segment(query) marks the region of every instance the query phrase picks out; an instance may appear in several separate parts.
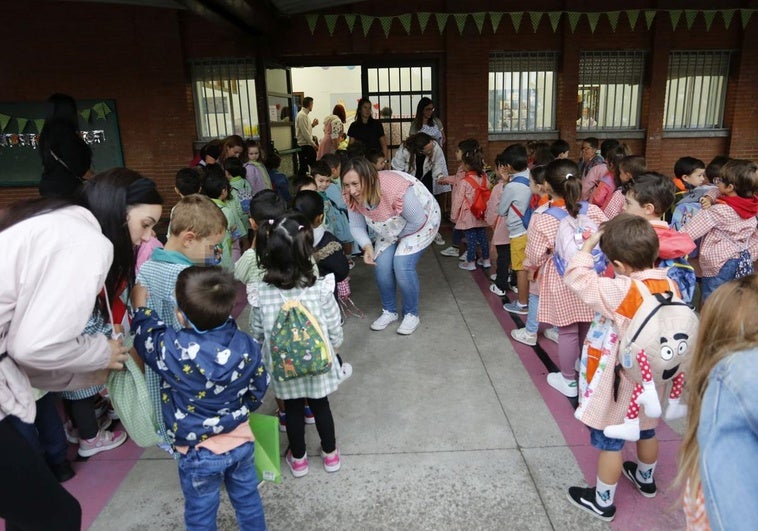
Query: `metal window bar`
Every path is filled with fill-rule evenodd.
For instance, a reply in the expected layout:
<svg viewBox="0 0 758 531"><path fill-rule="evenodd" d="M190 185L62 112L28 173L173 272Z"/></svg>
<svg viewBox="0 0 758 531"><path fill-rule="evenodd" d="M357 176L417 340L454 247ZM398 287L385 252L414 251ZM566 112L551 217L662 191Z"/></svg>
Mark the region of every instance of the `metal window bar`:
<svg viewBox="0 0 758 531"><path fill-rule="evenodd" d="M731 56L731 50L713 50L709 51L674 51L670 52L664 115L664 128L668 130L687 129L707 129L723 127L723 115L726 93L726 84Z"/></svg>

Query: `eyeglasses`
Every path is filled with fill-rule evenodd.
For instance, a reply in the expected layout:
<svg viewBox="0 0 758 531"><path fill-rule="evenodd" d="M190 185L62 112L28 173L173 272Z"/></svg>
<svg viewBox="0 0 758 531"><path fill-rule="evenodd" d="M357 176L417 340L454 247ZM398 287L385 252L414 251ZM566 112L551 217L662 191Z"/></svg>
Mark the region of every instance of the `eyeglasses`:
<svg viewBox="0 0 758 531"><path fill-rule="evenodd" d="M723 181L721 177L715 177L713 180L713 184L717 185L719 184L723 184Z"/></svg>

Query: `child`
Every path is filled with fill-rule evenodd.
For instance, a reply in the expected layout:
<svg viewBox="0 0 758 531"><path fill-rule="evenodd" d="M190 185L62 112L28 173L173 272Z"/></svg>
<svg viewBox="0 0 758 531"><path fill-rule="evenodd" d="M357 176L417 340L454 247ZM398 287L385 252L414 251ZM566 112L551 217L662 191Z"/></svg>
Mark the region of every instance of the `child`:
<svg viewBox="0 0 758 531"><path fill-rule="evenodd" d="M220 265L225 269L231 271L233 267L232 245L244 235L243 222L239 219L235 210L231 203L229 202L231 187L222 169L217 165L210 165L206 167L206 176L203 183L203 194L210 198L221 211L226 218L227 222L226 235L219 244L221 255Z"/></svg>
<svg viewBox="0 0 758 531"><path fill-rule="evenodd" d="M175 177L175 185L174 190L180 199L188 195L200 193L202 185L201 180L204 170L204 166L197 166L193 168L183 168L178 171ZM169 218L169 223L167 228L166 239L171 235L170 219L173 214L173 206Z"/></svg>
<svg viewBox="0 0 758 531"><path fill-rule="evenodd" d="M552 155L554 159L558 159L569 158L570 152L570 147L569 143L564 140L559 138L559 139L554 141L550 146L551 155Z"/></svg>
<svg viewBox="0 0 758 531"><path fill-rule="evenodd" d="M273 189L272 182L264 163L265 159L265 155L259 142L252 140L245 141L245 151L246 161L244 165L246 172L245 176L251 187L252 195L264 189Z"/></svg>
<svg viewBox="0 0 758 531"><path fill-rule="evenodd" d="M289 180L286 175L279 170L281 163L281 157L276 149L273 149L273 152L266 157L264 163L269 175L273 189L286 202L290 202L292 198Z"/></svg>
<svg viewBox="0 0 758 531"><path fill-rule="evenodd" d="M311 174L317 185L317 190L324 200L324 222L326 230L332 233L341 242L345 256L350 256L353 248L353 239L348 220L347 207L339 186L332 181L332 171L328 165L322 161L318 161L311 166ZM353 264L351 259L351 269Z"/></svg>
<svg viewBox="0 0 758 531"><path fill-rule="evenodd" d="M606 172L596 184L590 195L590 202L604 210L607 206L615 190L620 187L622 183L618 177L618 162L624 157L629 155L629 151L626 145L622 144L610 149L604 156L606 163Z"/></svg>
<svg viewBox="0 0 758 531"><path fill-rule="evenodd" d="M274 326L284 300L294 298L307 308L323 332L327 347L333 357L335 348L339 348L343 338L339 309L333 295L335 284L333 275L318 279L314 274L311 259L313 252L313 233L305 217L298 213L288 213L274 221L267 222L260 226L256 238L256 249L261 265L266 271L262 281L249 288L248 299L252 307L252 330L254 338L263 343L264 361L269 371L273 370L272 349L278 349L280 345L271 344ZM309 469L304 430L304 411L306 398L312 410L321 441L321 454L326 472L337 472L341 466L339 450L336 445L334 423L327 396L337 390L340 381L339 364L333 361L328 372L318 375L303 376L283 381L272 381L277 396L284 399L287 422L286 428L289 441L286 462L295 478L307 475Z"/></svg>
<svg viewBox="0 0 758 531"><path fill-rule="evenodd" d="M623 211L624 203L624 195L628 189L633 183L636 176L640 175L646 171L646 162L644 157L632 155L621 158L616 167L616 188L609 201L603 211L607 218L611 219Z"/></svg>
<svg viewBox="0 0 758 531"><path fill-rule="evenodd" d="M166 430L173 436L179 457L178 470L185 501L185 526L189 529L215 529L221 482L225 485L241 529L266 529L263 508L257 487L259 481L254 464L254 439L247 416L259 407L268 385L268 377L262 365L260 346L250 337L239 329L230 315L236 297L235 282L231 274L218 267L191 266L179 273L176 283L176 317L183 328L179 332L166 325L159 314L147 307L146 288L136 285L131 299L138 309L134 318L135 348L145 363L160 375L163 395L162 410Z"/></svg>
<svg viewBox="0 0 758 531"><path fill-rule="evenodd" d="M438 184L449 184L453 187L453 191L460 180L464 178L466 171L462 162L463 153L482 150L477 140L473 139L467 139L460 142L455 153L456 159L459 163L458 169L455 175L439 179ZM442 256L457 257L461 261L466 260L465 244L461 250L461 244L464 243L464 232L454 228L452 232L452 240L451 245L440 252Z"/></svg>
<svg viewBox="0 0 758 531"><path fill-rule="evenodd" d="M756 214L758 214L758 164L748 160L733 159L722 167L720 178L716 184L720 195L712 207L709 195L703 196L704 208L692 218L683 229L694 240L703 237L699 258L702 275L702 287L701 298L703 302L721 284L752 272L752 263L758 256L758 235L756 229Z"/></svg>
<svg viewBox="0 0 758 531"><path fill-rule="evenodd" d="M722 155L717 155L712 159L706 167L705 173L706 177L708 183L715 184L715 179L719 177L721 169L730 159L729 157Z"/></svg>
<svg viewBox="0 0 758 531"><path fill-rule="evenodd" d="M553 256L560 221L554 216L547 214L534 217L528 229L525 268L540 270L540 301L537 318L539 322L551 324L558 327L559 335L558 348L560 372L547 374L548 384L569 398L577 397L576 362L579 358L581 345L593 316L593 311L570 291L556 268ZM566 210L571 217L576 218L580 210L581 181L577 165L568 159L556 159L547 166L545 177L545 190L552 197L551 206ZM601 210L594 205L587 205L587 215L598 225L607 220Z"/></svg>
<svg viewBox="0 0 758 531"><path fill-rule="evenodd" d="M588 238L583 247L569 262L564 280L573 294L592 309L611 319L618 330L618 338L623 336L636 310L627 309L628 301L640 297L638 289L632 280L641 281L653 294L670 291L672 287L664 269L655 268L654 263L658 255L658 238L650 223L640 217L629 214L621 214L605 224L602 229ZM602 431L606 426L622 423L634 385L623 373L619 373L621 384L618 388L618 401L614 395L614 361L609 361L610 366L595 375L587 374L587 380L592 381L593 376L599 379L594 391L583 403L584 412L579 419L590 428L590 443L599 450L596 486L591 488L573 487L568 489L569 502L600 519L611 522L617 509L613 503L618 480L623 472L641 494L647 497L654 497L657 491L653 476L658 458L658 445L654 429L659 419L649 419L640 412L642 430L637 445L637 462L623 461L621 453L625 440L607 437ZM613 263L616 275L613 279L598 276L594 270L591 252L598 241L608 260ZM618 346L615 342L616 349L608 354L608 360L616 360Z"/></svg>
<svg viewBox="0 0 758 531"><path fill-rule="evenodd" d="M241 177L246 173L242 163L238 157L229 157L224 163L225 174L229 182L231 189L231 197L230 202L234 209L237 216L237 220L240 225L240 232L244 233L245 221L249 216L250 201L252 197L252 190L247 180ZM239 245L234 247L233 254L234 261L238 260L241 254L246 248L244 238L240 238Z"/></svg>
<svg viewBox="0 0 758 531"><path fill-rule="evenodd" d="M510 253L510 241L507 223L504 217L498 215L498 207L504 188L510 177L502 153L497 155L495 162L495 171L499 179L498 183L493 187L487 207L486 220L493 229L492 243L495 247L497 253L496 270L493 281L489 288L492 293L500 297L504 297L510 284L509 282L511 258Z"/></svg>
<svg viewBox="0 0 758 531"><path fill-rule="evenodd" d="M703 185L706 181L705 172L706 167L703 161L689 156L685 156L677 160L674 167L674 175L673 182L677 190L677 196L682 195L688 191Z"/></svg>
<svg viewBox="0 0 758 531"><path fill-rule="evenodd" d="M382 171L387 169L387 164L388 162L384 155L380 150L374 149L369 149L366 154L366 158L376 167L377 171Z"/></svg>
<svg viewBox="0 0 758 531"><path fill-rule="evenodd" d="M339 186L340 186L340 181L341 159L339 154L335 153L331 153L323 156L320 160L326 164L329 168L331 173L330 174L333 182Z"/></svg>
<svg viewBox="0 0 758 531"><path fill-rule="evenodd" d="M487 222L483 219L477 218L471 211L471 205L475 199L476 191L475 186L480 187L484 186L489 187L489 181L483 171L484 163L481 149L478 148L462 152L461 165L466 174L455 186L451 210L451 220L455 222L455 229L466 233L467 249L466 260L459 264L459 268L470 271L476 270L477 264L477 246L482 254L480 264L485 268L492 267L489 258L489 245L486 232Z"/></svg>
<svg viewBox="0 0 758 531"><path fill-rule="evenodd" d="M510 237L511 267L516 274L518 293L518 300L504 304L503 309L509 312L524 315L528 314L528 273L523 264L524 260L524 253L527 243L527 228L524 223L524 215L530 207L532 193L530 189L529 172L527 164L527 150L522 144L513 144L505 149L502 154L504 163L510 176L509 183L505 185L498 209L498 214L506 219Z"/></svg>

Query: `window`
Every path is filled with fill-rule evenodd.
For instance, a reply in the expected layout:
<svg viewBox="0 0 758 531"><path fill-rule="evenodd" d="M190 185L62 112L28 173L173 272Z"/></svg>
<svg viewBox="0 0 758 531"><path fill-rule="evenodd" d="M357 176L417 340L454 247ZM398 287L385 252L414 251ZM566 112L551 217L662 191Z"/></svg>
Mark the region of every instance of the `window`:
<svg viewBox="0 0 758 531"><path fill-rule="evenodd" d="M723 127L723 116L730 57L730 51L675 51L670 54L666 93L664 119L664 129L670 130L685 129L711 129Z"/></svg>
<svg viewBox="0 0 758 531"><path fill-rule="evenodd" d="M490 134L521 132L555 131L556 74L557 52L520 52L514 53L498 52L490 54L489 64L488 129Z"/></svg>
<svg viewBox="0 0 758 531"><path fill-rule="evenodd" d="M246 137L259 137L259 128L256 104L255 81L255 64L254 59L242 59L200 60L191 63L192 83L196 117L197 134L199 139L206 140L236 134Z"/></svg>
<svg viewBox="0 0 758 531"><path fill-rule="evenodd" d="M640 120L641 92L644 64L644 51L593 51L582 52L580 56L576 127L578 131L589 131L601 129L638 129Z"/></svg>

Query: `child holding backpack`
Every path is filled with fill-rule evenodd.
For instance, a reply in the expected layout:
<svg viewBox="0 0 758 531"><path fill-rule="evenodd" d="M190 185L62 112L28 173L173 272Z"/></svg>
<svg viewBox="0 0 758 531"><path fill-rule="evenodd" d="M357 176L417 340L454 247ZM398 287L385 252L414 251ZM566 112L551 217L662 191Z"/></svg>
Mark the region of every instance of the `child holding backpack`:
<svg viewBox="0 0 758 531"><path fill-rule="evenodd" d="M461 153L461 164L466 175L455 185L454 190L451 211L451 219L455 224L455 230L464 231L467 244L466 253L466 260L459 264L459 268L471 271L476 270L477 263L486 268L492 267L489 257L489 246L486 229L488 224L485 218L487 202L490 196L489 181L483 170L484 164L481 148L477 147ZM476 262L477 246L481 253L481 262Z"/></svg>
<svg viewBox="0 0 758 531"><path fill-rule="evenodd" d="M577 223L580 215L585 223L594 223L596 227L607 219L598 207L580 201L582 183L577 165L568 159L556 159L547 165L545 177L545 189L553 199L544 215L536 216L528 228L525 269L540 269L540 301L537 321L557 326L559 335L558 348L560 373L550 373L547 377L548 384L569 398L577 397L576 363L579 358L581 344L586 334L593 317L593 311L570 291L563 281L563 272L558 270L555 259L561 214L568 217L570 222Z"/></svg>
<svg viewBox="0 0 758 531"><path fill-rule="evenodd" d="M286 462L295 478L308 474L309 467L305 441L305 403L307 398L321 441L321 454L326 472L337 472L341 467L340 454L336 444L334 422L327 396L337 390L341 376L334 349L339 347L343 338L339 309L333 295L335 283L333 274L318 279L313 270L313 232L306 218L300 213L290 212L275 220L267 221L260 226L256 238L256 253L265 273L261 282L248 286L248 299L252 308L251 325L253 336L263 344L264 363L272 377L272 384L277 397L283 399L287 420L286 429L289 441Z"/></svg>

